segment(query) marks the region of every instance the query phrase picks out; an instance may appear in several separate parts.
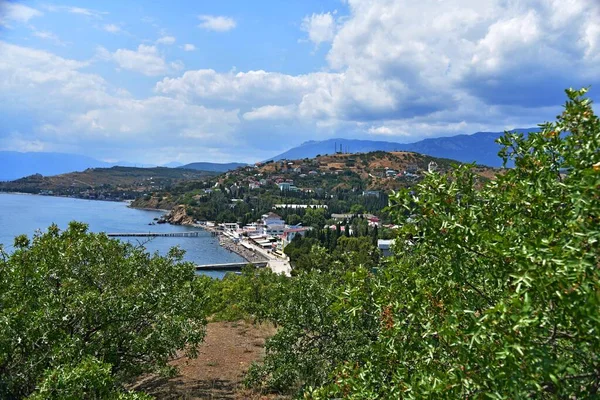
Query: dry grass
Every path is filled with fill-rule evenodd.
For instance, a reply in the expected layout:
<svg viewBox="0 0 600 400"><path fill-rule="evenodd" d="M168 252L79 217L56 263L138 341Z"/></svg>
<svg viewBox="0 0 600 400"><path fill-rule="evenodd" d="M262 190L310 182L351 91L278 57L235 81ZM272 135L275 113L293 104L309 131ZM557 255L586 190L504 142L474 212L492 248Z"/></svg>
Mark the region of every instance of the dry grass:
<svg viewBox="0 0 600 400"><path fill-rule="evenodd" d="M208 324L206 338L199 350L199 356L195 359L191 359L181 356L172 361L173 365L179 368L179 374L172 378L168 379L153 375L145 376L134 385L132 389L145 391L159 399L233 399L237 400L246 399L286 399L287 397L277 395L261 393L245 389L242 384L243 377L252 362L260 360L264 355L264 341L275 333L275 329L269 325L255 325L242 321L237 322L213 322Z"/></svg>

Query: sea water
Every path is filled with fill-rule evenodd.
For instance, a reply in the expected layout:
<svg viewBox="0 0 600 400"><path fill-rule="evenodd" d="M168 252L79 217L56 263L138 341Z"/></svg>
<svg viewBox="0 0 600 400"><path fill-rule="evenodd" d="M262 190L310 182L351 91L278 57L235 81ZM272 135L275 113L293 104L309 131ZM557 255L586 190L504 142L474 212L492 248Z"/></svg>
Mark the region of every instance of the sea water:
<svg viewBox="0 0 600 400"><path fill-rule="evenodd" d="M162 224L148 225L154 223L154 218L160 217L165 212L153 210L141 210L128 207L128 203L77 199L61 197L0 193L0 242L9 254L13 249L12 244L16 235L25 234L31 237L37 230L45 231L53 222L61 229L66 229L70 221L76 221L88 224L90 231L111 233L152 232L162 233L195 231L199 228ZM218 239L208 232L200 230L198 237L186 237L120 238L135 244L142 244L148 252L166 255L171 247L178 246L185 251L184 260L199 264L237 263L245 261L240 256L225 249L219 245ZM218 271L205 271L206 274L215 277L222 277L225 273Z"/></svg>

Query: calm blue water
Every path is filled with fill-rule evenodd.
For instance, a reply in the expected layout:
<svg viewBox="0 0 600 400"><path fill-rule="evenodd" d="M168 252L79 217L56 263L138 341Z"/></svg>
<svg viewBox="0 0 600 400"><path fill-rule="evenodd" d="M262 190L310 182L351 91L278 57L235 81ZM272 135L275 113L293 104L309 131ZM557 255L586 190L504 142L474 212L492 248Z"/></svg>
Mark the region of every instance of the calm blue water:
<svg viewBox="0 0 600 400"><path fill-rule="evenodd" d="M32 236L37 229L44 230L53 223L57 224L61 229L65 229L71 220L87 223L92 232L177 232L199 230L195 228L165 224L148 226L155 217L160 217L164 212L141 210L128 208L126 203L117 202L94 201L69 198L0 193L0 244L3 244L6 251L11 252L14 237L21 234ZM147 251L165 255L172 246L178 246L186 251L185 260L200 264L243 262L241 257L221 247L217 239L207 232L201 230L201 236L188 238L174 237L142 238L128 238L133 244L143 243ZM206 274L217 278L223 276L223 272L211 271Z"/></svg>

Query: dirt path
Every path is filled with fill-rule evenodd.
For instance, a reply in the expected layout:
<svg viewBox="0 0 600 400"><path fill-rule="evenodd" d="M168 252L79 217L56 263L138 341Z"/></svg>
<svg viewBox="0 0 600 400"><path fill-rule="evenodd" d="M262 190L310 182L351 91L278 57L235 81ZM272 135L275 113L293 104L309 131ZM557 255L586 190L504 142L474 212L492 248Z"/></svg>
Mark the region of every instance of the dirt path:
<svg viewBox="0 0 600 400"><path fill-rule="evenodd" d="M160 378L154 375L143 378L132 388L144 391L160 399L233 399L237 400L246 399L286 399L286 397L263 394L245 390L242 384L243 376L253 361L260 360L264 355L264 347L265 339L274 333L274 328L267 326L254 326L248 323L240 321L231 323L227 322L208 323L205 341L200 348L198 359L188 359L182 356L171 363L179 368L179 375L170 379Z"/></svg>

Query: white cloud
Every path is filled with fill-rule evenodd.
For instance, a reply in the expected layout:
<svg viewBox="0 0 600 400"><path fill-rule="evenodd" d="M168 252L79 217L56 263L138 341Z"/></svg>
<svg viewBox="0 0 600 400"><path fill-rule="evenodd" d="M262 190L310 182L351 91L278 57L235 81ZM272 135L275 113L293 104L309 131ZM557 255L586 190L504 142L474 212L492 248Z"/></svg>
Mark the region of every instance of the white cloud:
<svg viewBox="0 0 600 400"><path fill-rule="evenodd" d="M172 36L162 36L155 42L158 44L171 45L175 43L176 42L176 38Z"/></svg>
<svg viewBox="0 0 600 400"><path fill-rule="evenodd" d="M224 16L201 15L197 17L199 18L201 22L198 26L203 29L208 30L219 32L223 32L228 31L236 27L236 21L232 18Z"/></svg>
<svg viewBox="0 0 600 400"><path fill-rule="evenodd" d="M32 31L32 35L41 39L47 40L59 46L66 46L66 43L61 40L57 35L52 32L48 31L40 31L35 29L35 27L31 27Z"/></svg>
<svg viewBox="0 0 600 400"><path fill-rule="evenodd" d="M48 11L53 12L65 12L78 15L82 15L87 17L91 17L101 19L103 15L109 14L107 12L101 11L85 8L73 6L44 5L43 8Z"/></svg>
<svg viewBox="0 0 600 400"><path fill-rule="evenodd" d="M256 71L219 73L213 70L207 69L203 70L187 71L179 78L165 78L156 84L155 91L162 94L180 97L192 102L227 104L236 106L243 105L250 105L257 107L279 103L289 104L293 102L300 103L305 95L309 94L320 88L331 90L331 86L344 79L341 74L323 73L315 73L294 76L285 74L262 71Z"/></svg>
<svg viewBox="0 0 600 400"><path fill-rule="evenodd" d="M102 29L110 33L114 33L114 34L123 32L121 27L117 26L119 25L111 24L105 24Z"/></svg>
<svg viewBox="0 0 600 400"><path fill-rule="evenodd" d="M293 105L285 106L267 105L269 106L258 107L260 108L254 108L250 111L243 114L243 118L248 121L267 120L276 120L289 119L295 117L297 114L297 107Z"/></svg>
<svg viewBox="0 0 600 400"><path fill-rule="evenodd" d="M195 45L187 43L182 46L183 50L188 52L197 50L196 49Z"/></svg>
<svg viewBox="0 0 600 400"><path fill-rule="evenodd" d="M10 22L27 23L31 19L43 15L40 11L34 8L21 4L10 2L2 2L0 5L0 25L8 26Z"/></svg>
<svg viewBox="0 0 600 400"><path fill-rule="evenodd" d="M116 63L120 68L141 73L147 76L155 76L168 74L173 71L177 71L183 69L183 64L179 61L167 63L165 59L158 51L158 49L154 46L140 44L136 50L124 49L119 49L112 53L103 48L98 48L98 58L106 60L110 60Z"/></svg>
<svg viewBox="0 0 600 400"><path fill-rule="evenodd" d="M220 149L232 146L234 142L232 135L239 124L238 109L214 109L163 96L155 96L137 99L117 88L113 88L100 76L80 71L87 63L62 58L47 52L8 44L0 41L0 51L4 56L0 61L0 103L5 104L4 111L11 107L27 112L29 117L38 119L39 123L26 135L0 136L0 147L5 149L9 145L22 147L26 143L53 143L53 149L58 151L68 148L73 151L88 152L92 149L100 156L114 154L112 148L125 154L135 152L160 155L162 149L170 148L173 153L183 150L190 153L197 152L205 147L211 149L212 154L218 154Z"/></svg>
<svg viewBox="0 0 600 400"><path fill-rule="evenodd" d="M308 39L317 46L324 42L329 42L333 40L335 33L335 22L332 13L328 12L329 13L318 14L314 14L304 17L301 26L302 30L308 33Z"/></svg>

